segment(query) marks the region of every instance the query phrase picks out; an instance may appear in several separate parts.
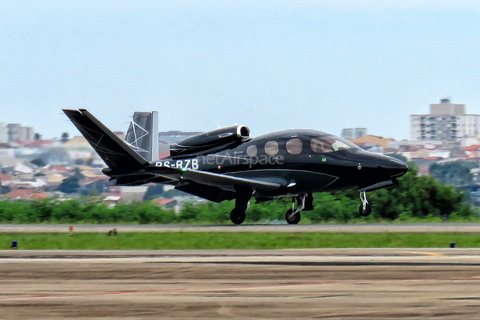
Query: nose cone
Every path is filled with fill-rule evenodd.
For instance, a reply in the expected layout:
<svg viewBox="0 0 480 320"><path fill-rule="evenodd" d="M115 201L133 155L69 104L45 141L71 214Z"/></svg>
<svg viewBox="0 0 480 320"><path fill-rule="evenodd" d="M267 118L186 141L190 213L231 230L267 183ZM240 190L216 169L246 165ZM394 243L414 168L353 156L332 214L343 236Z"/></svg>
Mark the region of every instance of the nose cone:
<svg viewBox="0 0 480 320"><path fill-rule="evenodd" d="M388 157L388 162L384 163L383 167L388 171L391 178L397 178L404 175L408 170L408 165L402 161L399 160L391 157Z"/></svg>
<svg viewBox="0 0 480 320"><path fill-rule="evenodd" d="M405 174L408 170L407 164L402 161L389 156L377 154L372 153L363 151L358 153L358 160L361 165L366 168L370 168L368 175L374 175L379 177L377 178L388 179L392 179L400 177Z"/></svg>

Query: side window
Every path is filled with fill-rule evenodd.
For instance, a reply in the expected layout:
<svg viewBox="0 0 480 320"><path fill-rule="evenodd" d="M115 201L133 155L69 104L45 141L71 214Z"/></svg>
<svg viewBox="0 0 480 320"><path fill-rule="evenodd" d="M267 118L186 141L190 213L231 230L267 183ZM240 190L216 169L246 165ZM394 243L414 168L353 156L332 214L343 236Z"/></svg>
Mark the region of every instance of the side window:
<svg viewBox="0 0 480 320"><path fill-rule="evenodd" d="M253 157L257 155L257 146L255 145L250 145L246 150L247 155L251 157Z"/></svg>
<svg viewBox="0 0 480 320"><path fill-rule="evenodd" d="M270 156L274 156L274 155L278 154L279 148L279 146L277 142L275 141L268 141L270 142L266 142L264 149L265 149L265 153Z"/></svg>
<svg viewBox="0 0 480 320"><path fill-rule="evenodd" d="M300 154L302 151L302 142L301 140L297 138L293 138L293 139L288 140L286 144L286 149L288 153L295 155Z"/></svg>

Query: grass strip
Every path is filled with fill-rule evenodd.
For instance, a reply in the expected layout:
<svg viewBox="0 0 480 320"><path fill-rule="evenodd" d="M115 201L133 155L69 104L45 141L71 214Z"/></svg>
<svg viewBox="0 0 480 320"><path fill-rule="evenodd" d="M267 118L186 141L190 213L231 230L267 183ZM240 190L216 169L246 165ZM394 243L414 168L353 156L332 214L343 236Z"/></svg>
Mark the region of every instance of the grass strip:
<svg viewBox="0 0 480 320"><path fill-rule="evenodd" d="M480 247L480 235L460 233L424 233L420 234L404 233L356 234L348 233L219 233L167 232L165 233L123 233L113 236L95 233L76 234L71 237L67 234L6 234L0 235L0 249L10 249L13 240L18 241L18 249L84 250L103 250L170 249L275 249L298 248L408 248L447 247L454 241L458 247Z"/></svg>

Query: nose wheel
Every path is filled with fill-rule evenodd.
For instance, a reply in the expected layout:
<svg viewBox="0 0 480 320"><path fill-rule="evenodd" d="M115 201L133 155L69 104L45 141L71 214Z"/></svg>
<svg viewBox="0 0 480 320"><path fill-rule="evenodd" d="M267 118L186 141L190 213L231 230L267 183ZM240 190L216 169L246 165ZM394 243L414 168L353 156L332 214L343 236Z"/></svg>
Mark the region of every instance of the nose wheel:
<svg viewBox="0 0 480 320"><path fill-rule="evenodd" d="M359 208L359 214L362 216L367 216L371 214L372 210L371 204L369 203L368 202L365 191L361 192L360 193L360 198L362 202L362 203Z"/></svg>
<svg viewBox="0 0 480 320"><path fill-rule="evenodd" d="M305 200L307 196L307 194L301 194L296 197L292 197L292 208L287 211L286 214L285 218L287 223L290 224L298 224L301 219L301 214L299 213L305 209ZM298 204L298 208L295 208L295 200L297 200Z"/></svg>
<svg viewBox="0 0 480 320"><path fill-rule="evenodd" d="M288 224L298 224L301 219L301 213L299 212L295 213L297 214L292 215L293 211L294 210L290 209L286 211L286 216L285 218Z"/></svg>

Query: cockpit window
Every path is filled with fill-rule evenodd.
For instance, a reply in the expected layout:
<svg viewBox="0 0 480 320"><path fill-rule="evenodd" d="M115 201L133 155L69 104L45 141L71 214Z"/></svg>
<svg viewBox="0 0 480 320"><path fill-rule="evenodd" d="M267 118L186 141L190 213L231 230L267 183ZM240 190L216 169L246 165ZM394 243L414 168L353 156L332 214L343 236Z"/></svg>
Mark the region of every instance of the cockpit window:
<svg viewBox="0 0 480 320"><path fill-rule="evenodd" d="M288 140L286 143L286 149L288 153L295 155L300 154L302 151L302 142L301 140L297 138L295 138Z"/></svg>
<svg viewBox="0 0 480 320"><path fill-rule="evenodd" d="M323 136L317 137L312 139L310 144L313 152L318 153L326 153L331 152L348 149L358 148L356 145L348 141L338 137L326 135L327 136Z"/></svg>
<svg viewBox="0 0 480 320"><path fill-rule="evenodd" d="M266 142L264 149L265 149L265 153L270 156L272 156L276 155L279 151L279 146L277 142L275 141L268 141L270 142Z"/></svg>

